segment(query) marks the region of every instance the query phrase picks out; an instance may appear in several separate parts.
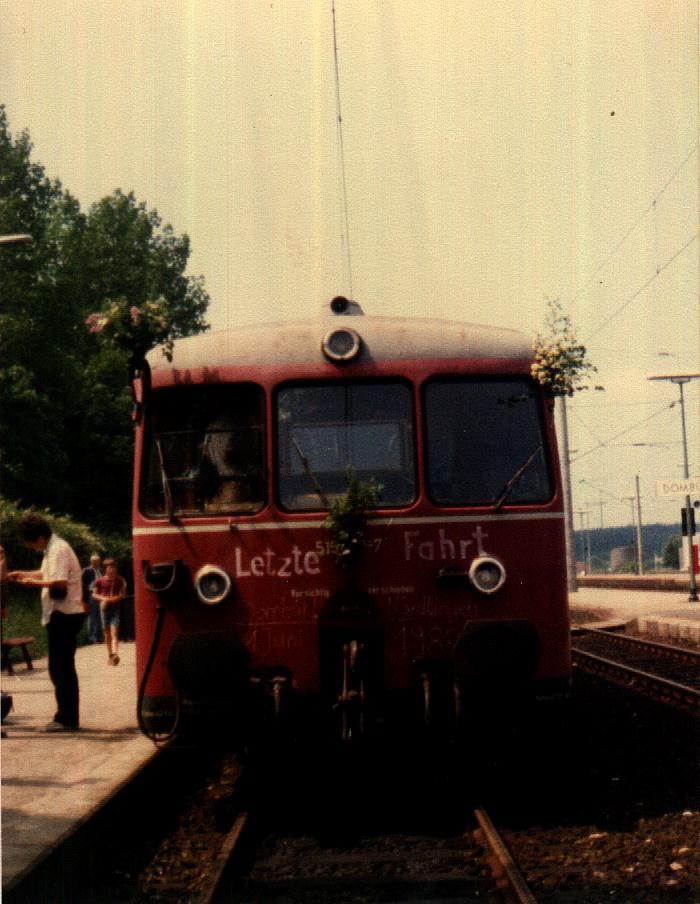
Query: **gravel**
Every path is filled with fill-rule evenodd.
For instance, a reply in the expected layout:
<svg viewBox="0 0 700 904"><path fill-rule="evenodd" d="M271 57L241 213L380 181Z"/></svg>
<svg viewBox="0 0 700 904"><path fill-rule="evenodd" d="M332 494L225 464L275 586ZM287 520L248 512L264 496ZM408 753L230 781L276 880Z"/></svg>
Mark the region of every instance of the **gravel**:
<svg viewBox="0 0 700 904"><path fill-rule="evenodd" d="M572 704L564 717L542 716L492 733L487 739L475 732L459 756L429 752L410 742L382 752L379 764L369 760L370 781L344 767L311 769L311 785L292 769L286 776L278 769L276 781L296 791L275 833L282 848L268 851L253 875L274 880L277 871L306 870L342 880L365 869L354 857L373 848L369 870L389 876L397 869L412 877L433 870L438 862L449 867L456 839L468 826L470 809L483 805L506 838L539 904L563 904L700 902L700 722L588 675L575 673ZM147 862L128 847L128 839L121 840L113 871L97 901L130 904L188 904L193 898L233 816L232 794L240 767L228 756L211 769L189 799L189 805L162 841L149 841ZM348 830L340 842L333 835L338 813L344 814L339 824ZM603 620L605 612L584 613L583 621ZM321 854L330 850L344 853L329 861ZM471 852L465 859L472 874L476 865ZM296 825L294 814L301 802L303 817ZM279 751L272 760L279 765L282 755ZM401 866L401 850L409 856Z"/></svg>

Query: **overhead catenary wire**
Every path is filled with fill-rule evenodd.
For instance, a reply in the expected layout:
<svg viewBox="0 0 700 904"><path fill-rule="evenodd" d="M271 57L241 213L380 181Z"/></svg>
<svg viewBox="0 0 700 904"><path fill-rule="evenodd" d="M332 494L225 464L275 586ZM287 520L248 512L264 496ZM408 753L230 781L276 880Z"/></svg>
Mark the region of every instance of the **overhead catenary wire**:
<svg viewBox="0 0 700 904"><path fill-rule="evenodd" d="M618 316L650 285L656 280L658 276L680 256L698 237L699 233L695 232L662 266L657 265L655 271L651 277L641 286L618 308L595 329L585 337L583 341L587 342L601 331L614 319Z"/></svg>
<svg viewBox="0 0 700 904"><path fill-rule="evenodd" d="M686 165L691 158L698 150L698 143L696 143L669 178L662 188L655 194L651 202L641 215L637 219L606 257L597 267L592 275L581 291L584 292L593 283L597 276L611 260L642 222L650 211L655 210L659 200Z"/></svg>
<svg viewBox="0 0 700 904"><path fill-rule="evenodd" d="M352 268L350 246L348 205L346 172L343 136L343 121L342 117L337 35L335 2L332 0L333 49L334 59L337 131L341 187L341 196L344 224L344 242L346 254L348 271L348 285L350 298L353 299L353 289ZM341 249L343 245L343 235L341 231Z"/></svg>
<svg viewBox="0 0 700 904"><path fill-rule="evenodd" d="M585 480L586 485L609 497L614 500L618 501L623 498L596 484L594 484L587 480Z"/></svg>
<svg viewBox="0 0 700 904"><path fill-rule="evenodd" d="M647 506L657 505L658 506L672 504L677 505L676 500L671 497L659 497L652 494L644 494L639 497L645 500ZM616 502L621 502L627 500L632 497L626 496L619 496L585 479L586 486L599 492ZM612 504L601 500L591 504L598 506Z"/></svg>
<svg viewBox="0 0 700 904"><path fill-rule="evenodd" d="M570 459L572 464L600 448L608 446L614 440L628 433L659 415L669 409L673 408L676 403L675 401L664 406L645 418L605 440L600 442L596 446L592 447L574 458Z"/></svg>
<svg viewBox="0 0 700 904"><path fill-rule="evenodd" d="M585 429L590 433L597 442L603 442L600 438L596 433L584 419L574 410L573 413L575 420L582 424Z"/></svg>

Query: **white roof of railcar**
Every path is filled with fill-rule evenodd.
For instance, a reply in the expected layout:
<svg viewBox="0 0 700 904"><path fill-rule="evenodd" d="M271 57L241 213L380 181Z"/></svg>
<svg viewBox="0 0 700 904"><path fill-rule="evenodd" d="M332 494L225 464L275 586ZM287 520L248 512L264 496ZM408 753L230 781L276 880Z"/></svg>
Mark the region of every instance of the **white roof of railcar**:
<svg viewBox="0 0 700 904"><path fill-rule="evenodd" d="M533 357L532 343L529 337L515 330L479 324L425 318L325 315L301 320L242 326L231 330L204 333L175 341L172 364L168 362L158 349L152 350L148 356L152 371L203 367L283 365L288 364L309 364L326 362L321 347L322 340L331 330L345 327L355 330L362 338L362 347L356 363L378 360L493 358L513 360L529 360Z"/></svg>

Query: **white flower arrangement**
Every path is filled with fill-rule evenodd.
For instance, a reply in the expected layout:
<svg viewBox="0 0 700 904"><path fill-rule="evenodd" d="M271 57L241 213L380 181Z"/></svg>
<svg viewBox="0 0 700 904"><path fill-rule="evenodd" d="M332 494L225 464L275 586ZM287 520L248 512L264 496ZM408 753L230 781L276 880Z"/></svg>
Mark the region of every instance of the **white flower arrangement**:
<svg viewBox="0 0 700 904"><path fill-rule="evenodd" d="M589 388L586 380L598 370L588 359L586 347L577 342L569 317L563 313L560 301L547 299L548 310L545 319L546 333L536 335L533 345L534 359L531 369L532 376L546 388L553 396L573 396L575 392ZM595 389L603 389L599 385Z"/></svg>

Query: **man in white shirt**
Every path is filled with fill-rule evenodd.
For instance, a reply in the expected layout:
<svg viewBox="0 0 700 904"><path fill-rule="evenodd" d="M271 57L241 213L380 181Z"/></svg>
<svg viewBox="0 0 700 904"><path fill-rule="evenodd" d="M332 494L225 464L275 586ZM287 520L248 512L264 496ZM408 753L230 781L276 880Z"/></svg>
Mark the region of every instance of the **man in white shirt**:
<svg viewBox="0 0 700 904"><path fill-rule="evenodd" d="M84 620L82 593L81 568L77 557L68 543L53 533L49 524L42 516L31 513L22 518L18 524L17 535L22 545L44 554L41 567L34 571L11 571L8 576L10 580L29 586L41 588L42 622L47 630L49 675L54 686L57 708L54 718L45 728L50 732L79 730L79 688L75 662L77 636Z"/></svg>

